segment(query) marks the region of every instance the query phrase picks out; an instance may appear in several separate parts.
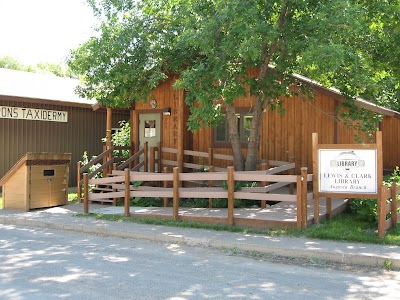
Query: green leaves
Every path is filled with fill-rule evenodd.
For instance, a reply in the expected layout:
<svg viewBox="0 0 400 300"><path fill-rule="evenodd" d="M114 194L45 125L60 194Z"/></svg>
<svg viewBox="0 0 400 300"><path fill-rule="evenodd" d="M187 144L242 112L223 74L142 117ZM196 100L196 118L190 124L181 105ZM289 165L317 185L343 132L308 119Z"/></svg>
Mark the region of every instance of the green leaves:
<svg viewBox="0 0 400 300"><path fill-rule="evenodd" d="M254 122L259 125L260 110L268 105L282 109L282 102L277 101L280 95L291 95L293 82L292 73L296 72L341 90L346 98L348 109L346 118L360 120L363 128L372 129L373 117L355 108L353 98L361 96L399 110L400 80L400 5L400 1L332 0L273 1L267 0L144 0L140 1L126 0L89 0L89 4L93 7L102 23L96 36L71 53L69 63L74 72L80 74L83 81L80 93L109 106L128 107L131 102L145 101L153 90L171 74L179 75L174 87L186 90L186 104L190 107L189 128L195 131L203 125L214 125L220 116L219 104L232 105L237 98L249 95L253 96L250 106L255 109ZM253 138L250 142L249 149L258 149L259 139ZM250 79L248 71L254 67L260 72ZM238 136L234 128L230 128L230 136ZM258 127L254 129L253 137L257 136Z"/></svg>

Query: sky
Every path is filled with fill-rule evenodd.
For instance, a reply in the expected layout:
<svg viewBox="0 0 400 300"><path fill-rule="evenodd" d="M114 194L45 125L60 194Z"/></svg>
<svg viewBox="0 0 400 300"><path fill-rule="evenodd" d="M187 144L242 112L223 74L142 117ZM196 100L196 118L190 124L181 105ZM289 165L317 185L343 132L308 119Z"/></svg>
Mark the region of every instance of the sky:
<svg viewBox="0 0 400 300"><path fill-rule="evenodd" d="M79 45L89 39L94 33L93 29L96 21L91 9L86 4L85 0L0 0L0 57L8 55L25 65L33 65L43 62L54 63L59 64L65 62L70 50L79 47Z"/></svg>

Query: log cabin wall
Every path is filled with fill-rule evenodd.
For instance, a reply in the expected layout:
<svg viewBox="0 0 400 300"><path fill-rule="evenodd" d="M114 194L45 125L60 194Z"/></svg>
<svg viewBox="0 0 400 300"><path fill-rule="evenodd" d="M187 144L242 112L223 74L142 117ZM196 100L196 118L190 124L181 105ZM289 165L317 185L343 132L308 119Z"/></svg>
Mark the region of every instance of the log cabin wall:
<svg viewBox="0 0 400 300"><path fill-rule="evenodd" d="M106 113L103 108L94 112L90 104L68 103L64 103L56 101L24 98L20 98L5 96L0 96L0 106L31 108L49 110L64 111L68 111L68 122L55 122L13 119L0 118L0 178L24 155L28 152L41 152L72 153L69 176L69 186L76 186L76 176L77 172L76 167L78 161L82 160L83 152L87 151L89 156L101 154L102 150L102 140L105 136L106 122ZM119 128L119 121L129 119L129 111L114 111L112 128Z"/></svg>

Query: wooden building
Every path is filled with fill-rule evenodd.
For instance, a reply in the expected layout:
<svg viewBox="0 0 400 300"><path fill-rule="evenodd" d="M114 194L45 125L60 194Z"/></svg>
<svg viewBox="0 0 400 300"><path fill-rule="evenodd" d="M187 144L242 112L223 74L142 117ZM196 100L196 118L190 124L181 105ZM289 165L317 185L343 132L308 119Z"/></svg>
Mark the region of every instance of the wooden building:
<svg viewBox="0 0 400 300"><path fill-rule="evenodd" d="M315 92L315 96L311 99L301 96L293 96L284 100L286 113L282 115L275 111L265 110L261 130L260 128L261 139L259 151L259 158L264 159L285 161L292 160L296 163L297 174L301 167L307 167L312 171L312 133L317 132L321 143L354 143L355 130L347 127L339 120L336 108L341 105L343 98L338 90L326 88L311 80L298 75L294 75L295 79L305 84L310 85ZM187 130L186 124L188 117L189 111L184 102L186 93L182 90L176 90L172 87L175 78L171 77L168 81L161 83L147 103L136 103L134 108L131 112L132 142L137 151L146 141L151 146L156 146L159 141L165 147L178 149L177 161L180 167L184 157L183 150L190 150L206 152L212 147L215 154L231 154L232 152L224 127L203 129L193 133ZM390 170L400 165L400 113L392 110L381 107L362 99L357 99L356 103L360 106L383 115L383 121L376 127L383 131L383 150L384 168ZM240 122L241 134L246 135L246 122L251 121L250 115L253 98L249 95L236 100L235 104ZM246 145L244 141L242 150L246 152ZM111 110L109 110L109 118L111 118Z"/></svg>
<svg viewBox="0 0 400 300"><path fill-rule="evenodd" d="M83 152L87 151L90 156L101 153L103 143L101 139L105 137L106 109L93 110L94 101L80 98L76 95L74 89L79 83L77 79L62 78L51 75L38 74L5 69L0 69L0 179L11 169L16 162L28 152L72 153L69 177L70 186L76 186L76 162L82 159ZM111 128L119 127L118 121L129 119L129 111L119 110L115 112Z"/></svg>

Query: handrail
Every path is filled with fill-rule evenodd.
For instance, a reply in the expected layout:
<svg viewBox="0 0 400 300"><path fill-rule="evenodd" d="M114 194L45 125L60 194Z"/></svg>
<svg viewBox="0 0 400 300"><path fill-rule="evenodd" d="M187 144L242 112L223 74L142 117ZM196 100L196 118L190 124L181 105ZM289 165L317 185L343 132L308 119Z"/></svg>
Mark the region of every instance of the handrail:
<svg viewBox="0 0 400 300"><path fill-rule="evenodd" d="M88 177L89 179L92 178L101 171L107 168L113 164L114 162L114 158L112 158L106 162L97 168L97 169L90 173L88 173ZM83 182L83 179L79 181L80 186Z"/></svg>
<svg viewBox="0 0 400 300"><path fill-rule="evenodd" d="M234 160L232 155L221 154L215 153L197 151L189 150L184 150L184 155L187 156L200 157L205 158L210 160L210 154L212 157L212 159L222 160L224 161L233 162ZM257 165L263 164L267 164L272 167L276 167L281 168L282 171L287 170L294 169L295 167L294 163L285 161L267 160L257 160ZM162 154L163 153L177 154L178 150L174 148L165 147L161 147ZM200 166L204 166L204 164L192 164L193 167L184 162L184 167L192 168L197 169L201 168ZM174 166L178 165L172 160L163 160L162 158L162 163L167 165ZM219 170L225 169L227 168L219 168Z"/></svg>
<svg viewBox="0 0 400 300"><path fill-rule="evenodd" d="M100 161L106 156L113 152L114 151L114 147L113 146L103 152L102 153L91 160L86 164L82 166L79 170L79 173L83 173L89 168Z"/></svg>
<svg viewBox="0 0 400 300"><path fill-rule="evenodd" d="M142 149L140 150L116 168L119 170L123 170L127 167L128 167L131 162L137 159L144 153L144 149Z"/></svg>

